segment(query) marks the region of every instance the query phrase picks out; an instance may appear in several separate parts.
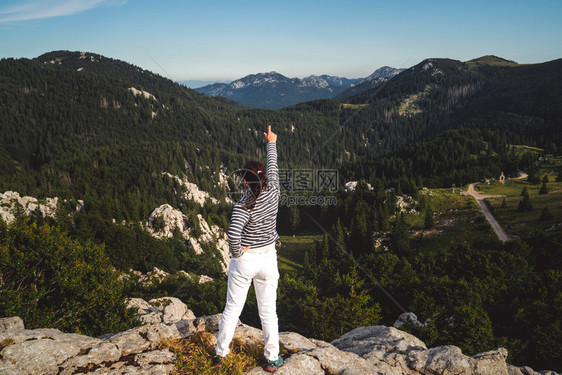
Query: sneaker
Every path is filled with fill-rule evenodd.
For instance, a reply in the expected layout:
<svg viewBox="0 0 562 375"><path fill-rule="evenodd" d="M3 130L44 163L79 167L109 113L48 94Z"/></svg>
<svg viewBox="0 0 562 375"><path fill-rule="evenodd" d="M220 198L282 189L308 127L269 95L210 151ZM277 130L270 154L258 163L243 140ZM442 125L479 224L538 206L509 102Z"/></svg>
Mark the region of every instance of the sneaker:
<svg viewBox="0 0 562 375"><path fill-rule="evenodd" d="M279 356L278 359L273 361L269 360L266 363L264 370L270 372L274 372L280 367L283 365L283 361L282 357Z"/></svg>
<svg viewBox="0 0 562 375"><path fill-rule="evenodd" d="M221 367L222 363L224 359L224 357L216 355L212 359L212 367Z"/></svg>

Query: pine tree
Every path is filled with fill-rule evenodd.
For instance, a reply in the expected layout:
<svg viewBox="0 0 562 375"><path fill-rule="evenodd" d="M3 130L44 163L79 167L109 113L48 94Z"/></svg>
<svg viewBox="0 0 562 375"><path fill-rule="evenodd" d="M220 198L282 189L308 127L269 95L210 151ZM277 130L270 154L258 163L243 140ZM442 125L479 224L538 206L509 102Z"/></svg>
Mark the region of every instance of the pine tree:
<svg viewBox="0 0 562 375"><path fill-rule="evenodd" d="M290 207L289 212L289 226L292 233L295 233L298 229L299 228L301 219L300 218L300 212L298 206L294 205Z"/></svg>
<svg viewBox="0 0 562 375"><path fill-rule="evenodd" d="M543 179L543 181L542 185L539 191L539 195L543 195L548 193L548 189L546 184Z"/></svg>
<svg viewBox="0 0 562 375"><path fill-rule="evenodd" d="M506 208L507 206L507 205L506 201L505 196L502 201L501 208Z"/></svg>
<svg viewBox="0 0 562 375"><path fill-rule="evenodd" d="M523 198L519 203L518 210L520 212L530 211L533 210L532 202L531 202L529 194L525 186L522 192Z"/></svg>
<svg viewBox="0 0 562 375"><path fill-rule="evenodd" d="M549 180L547 175L546 174L542 180L542 185L539 191L539 194L542 195L546 194L548 193L548 189L546 184L547 184Z"/></svg>
<svg viewBox="0 0 562 375"><path fill-rule="evenodd" d="M393 228L391 232L391 239L393 244L394 250L398 253L403 253L409 251L410 241L410 236L408 228L408 224L406 223L405 218L403 212L396 219Z"/></svg>
<svg viewBox="0 0 562 375"><path fill-rule="evenodd" d="M430 206L428 206L425 212L424 224L424 228L427 230L433 229L435 225L435 222L433 216L433 212Z"/></svg>
<svg viewBox="0 0 562 375"><path fill-rule="evenodd" d="M539 218L540 221L544 221L553 219L553 216L550 210L548 205L546 205L543 209Z"/></svg>

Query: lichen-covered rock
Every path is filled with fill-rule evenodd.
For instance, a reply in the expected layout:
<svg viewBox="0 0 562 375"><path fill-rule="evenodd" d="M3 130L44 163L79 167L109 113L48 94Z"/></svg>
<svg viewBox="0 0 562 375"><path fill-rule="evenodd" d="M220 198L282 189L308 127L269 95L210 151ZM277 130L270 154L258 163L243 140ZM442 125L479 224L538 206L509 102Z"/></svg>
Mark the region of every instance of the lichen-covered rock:
<svg viewBox="0 0 562 375"><path fill-rule="evenodd" d="M118 361L121 356L121 351L113 344L103 341L101 342L83 354L70 358L59 366L61 368L60 375L69 375L74 374L81 368L86 368L89 366L99 365L103 363Z"/></svg>
<svg viewBox="0 0 562 375"><path fill-rule="evenodd" d="M425 326L425 324L421 323L418 319L416 314L412 312L407 312L401 314L398 319L394 322L393 327L398 328L399 328L404 324L408 322L410 322L418 326Z"/></svg>
<svg viewBox="0 0 562 375"><path fill-rule="evenodd" d="M476 375L496 374L501 375L508 375L508 371L506 361L508 355L508 351L504 348L500 348L495 350L485 352L477 354L471 357L470 361L472 365L472 373Z"/></svg>
<svg viewBox="0 0 562 375"><path fill-rule="evenodd" d="M251 345L255 345L260 343L263 344L263 334L262 330L249 326L245 324L239 323L235 331L234 338L238 339L246 344Z"/></svg>
<svg viewBox="0 0 562 375"><path fill-rule="evenodd" d="M223 314L215 314L217 315L202 316L197 318L192 322L196 330L199 331L215 332L219 330L220 322Z"/></svg>
<svg viewBox="0 0 562 375"><path fill-rule="evenodd" d="M12 317L0 318L0 332L9 330L18 329L25 329L24 323L22 319L20 317L14 316L16 317Z"/></svg>
<svg viewBox="0 0 562 375"><path fill-rule="evenodd" d="M282 344L289 353L295 353L300 351L313 350L316 346L312 341L305 337L297 333L291 332L281 332L279 335L279 339Z"/></svg>
<svg viewBox="0 0 562 375"><path fill-rule="evenodd" d="M368 326L366 327L359 327L345 334L338 339L332 341L332 345L341 350L353 352L369 360L378 361L387 353L396 351L405 352L415 349L427 349L426 345L420 340L414 336L405 332L391 327L381 326Z"/></svg>
<svg viewBox="0 0 562 375"><path fill-rule="evenodd" d="M331 344L318 340L310 339L317 346L313 350L306 352L306 355L316 358L320 363L322 367L326 372L336 374L343 374L370 375L376 372L376 367L363 358L356 354L351 352L341 351Z"/></svg>
<svg viewBox="0 0 562 375"><path fill-rule="evenodd" d="M455 346L442 346L426 350L414 350L407 354L408 362L409 366L420 373L441 374L449 375L450 374L471 374L471 368L469 358L463 354L459 348Z"/></svg>
<svg viewBox="0 0 562 375"><path fill-rule="evenodd" d="M274 373L280 375L325 375L326 373L318 360L305 354L297 353L286 359L285 364ZM271 374L263 370L262 367L257 367L252 369L245 374L250 375L260 375Z"/></svg>
<svg viewBox="0 0 562 375"><path fill-rule="evenodd" d="M77 355L80 351L80 345L71 341L59 341L48 339L40 339L16 343L8 346L0 351L0 373L21 374L58 374L58 366L69 358Z"/></svg>
<svg viewBox="0 0 562 375"><path fill-rule="evenodd" d="M176 355L167 349L160 349L160 343L164 340L184 339L197 331L207 331L216 335L220 324L221 314L191 319L182 319L169 323L148 324L115 334L109 334L96 338L75 334L64 333L56 329L11 329L0 332L0 374L20 375L47 374L71 375L79 373L83 374L164 375L171 374L175 367ZM465 356L457 346L444 346L428 349L423 342L408 333L384 326L356 328L330 344L320 340L306 338L296 333L280 332L280 340L285 348L285 364L275 373L279 375L312 375L316 374L353 375L453 375L556 375L550 371L536 372L527 367L517 367L506 364L507 350L502 348L470 356ZM129 300L130 305L142 310L149 310L154 307L164 316L167 307L176 306L168 314L172 321L179 316L185 316L181 301L168 297L151 301L156 307L140 299ZM250 344L263 344L262 330L239 323L234 336ZM267 374L260 366L246 372L254 375ZM17 319L10 319L16 326L20 326ZM3 323L9 326L13 323Z"/></svg>
<svg viewBox="0 0 562 375"><path fill-rule="evenodd" d="M176 359L176 355L167 349L157 350L138 354L135 357L135 362L142 367L148 367L149 365L160 364L167 364L174 363Z"/></svg>
<svg viewBox="0 0 562 375"><path fill-rule="evenodd" d="M505 361L507 357L507 351L502 348L496 350L478 354L472 357L465 356L457 346L444 346L428 349L422 341L407 333L390 327L378 326L371 327L359 327L347 333L340 338L331 342L334 346L342 350L354 353L362 357L376 368L376 373L391 375L396 374L409 374L413 375L424 374L460 374L483 375L491 374L508 375L507 365Z"/></svg>
<svg viewBox="0 0 562 375"><path fill-rule="evenodd" d="M139 298L131 298L127 300L127 307L136 310L139 320L146 324L171 323L183 320L192 320L196 318L194 314L180 299L173 297L163 297L161 298L153 299L147 302Z"/></svg>
<svg viewBox="0 0 562 375"><path fill-rule="evenodd" d="M140 353L147 350L155 348L162 340L166 339L170 340L184 338L190 336L194 328L190 321L180 321L170 324L161 323L141 326L119 333L108 338L108 341L117 346L124 355Z"/></svg>
<svg viewBox="0 0 562 375"><path fill-rule="evenodd" d="M151 306L154 306L157 310L161 312L162 316L162 321L165 323L170 323L175 322L181 319L187 312L187 307L180 299L173 297L161 297L163 298L153 299L148 302Z"/></svg>
<svg viewBox="0 0 562 375"><path fill-rule="evenodd" d="M527 366L519 367L508 364L507 367L508 375L559 375L559 374L553 371L542 371L538 372Z"/></svg>

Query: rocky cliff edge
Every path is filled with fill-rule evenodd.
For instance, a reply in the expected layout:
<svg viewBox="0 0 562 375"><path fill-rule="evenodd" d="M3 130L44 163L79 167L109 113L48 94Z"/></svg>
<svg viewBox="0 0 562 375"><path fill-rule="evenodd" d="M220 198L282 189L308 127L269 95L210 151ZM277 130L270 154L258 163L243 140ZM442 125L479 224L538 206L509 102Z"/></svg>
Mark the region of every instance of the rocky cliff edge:
<svg viewBox="0 0 562 375"><path fill-rule="evenodd" d="M178 298L165 297L155 300L130 299L129 306L138 310L141 321L151 323L116 334L108 334L95 338L46 328L27 330L19 317L0 318L0 374L24 375L43 374L136 374L151 375L170 374L175 367L176 355L167 349L160 349L159 344L164 340L186 338L196 332L207 331L216 335L222 315L196 317ZM280 375L312 375L316 374L361 375L475 374L490 375L555 375L553 371L537 372L527 367L516 367L506 363L507 350L503 348L470 356L465 356L457 346L442 346L428 349L424 343L416 337L392 327L380 326L357 327L331 343L305 337L293 332L280 332L280 340L286 349L285 364L276 373ZM262 342L262 330L239 323L235 336L250 344ZM247 374L268 374L259 367L248 370Z"/></svg>

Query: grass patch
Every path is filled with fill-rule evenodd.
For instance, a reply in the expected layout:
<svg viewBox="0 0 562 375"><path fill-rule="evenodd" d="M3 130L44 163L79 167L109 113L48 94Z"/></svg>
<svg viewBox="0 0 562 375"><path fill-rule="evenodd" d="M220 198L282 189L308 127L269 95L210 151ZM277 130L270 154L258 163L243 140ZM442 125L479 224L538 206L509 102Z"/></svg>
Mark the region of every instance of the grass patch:
<svg viewBox="0 0 562 375"><path fill-rule="evenodd" d="M342 108L351 109L356 109L367 106L369 104L358 104L342 103L341 106Z"/></svg>
<svg viewBox="0 0 562 375"><path fill-rule="evenodd" d="M198 332L185 339L165 341L160 344L161 348L167 347L177 355L176 367L172 374L177 375L207 374L238 375L244 374L248 370L257 366L263 361L263 352L264 348L263 344L249 345L236 338L231 342L231 352L225 359L222 366L218 368L211 367L211 360L215 353L216 340L212 334L208 332Z"/></svg>
<svg viewBox="0 0 562 375"><path fill-rule="evenodd" d="M278 255L278 265L280 273L294 272L301 270L304 262L304 257L305 251L309 249L313 246L315 241L322 241L323 235L321 234L314 234L312 235L286 236L280 236L281 246L277 249Z"/></svg>
<svg viewBox="0 0 562 375"><path fill-rule="evenodd" d="M428 189L425 196L435 214L435 227L431 230L423 230L424 220L424 212L413 215L408 215L406 219L414 233L415 238L412 244L418 251L429 252L436 248L446 247L465 242L472 244L475 240L497 238L481 212L475 199L470 196L462 195L461 191L466 191L467 186L458 188Z"/></svg>
<svg viewBox="0 0 562 375"><path fill-rule="evenodd" d="M523 145L513 145L512 147L516 148L519 151L527 151L540 152L544 152L544 149L531 146Z"/></svg>
<svg viewBox="0 0 562 375"><path fill-rule="evenodd" d="M522 197L518 194L514 196L505 197L506 205L505 209L501 207L503 198L499 198L487 199L493 208L493 214L504 228L511 234L519 236L523 236L530 233L535 230L543 230L549 228L553 225L562 222L562 189L551 191L547 194L543 195L538 195L538 188L532 189L533 185L529 185L528 189L533 207L533 211L523 212L519 212L518 207ZM552 215L552 219L543 221L539 220L542 211L547 204Z"/></svg>
<svg viewBox="0 0 562 375"><path fill-rule="evenodd" d="M479 58L473 59L466 62L469 69L473 69L481 65L504 66L519 66L516 62L504 59L496 56L491 55L487 55Z"/></svg>
<svg viewBox="0 0 562 375"><path fill-rule="evenodd" d="M549 156L544 158L538 174L540 181L546 175L549 181L546 185L548 190L547 194L539 195L542 184L529 184L528 179L508 179L504 185L493 179L487 183L478 184L476 188L481 193L493 195L505 195L505 208L501 206L504 200L502 197L486 199L494 215L501 225L509 234L517 236L524 236L536 230L545 230L562 221L562 182L556 182L556 169L562 165L562 158ZM533 210L526 212L518 212L518 206L522 198L521 193L524 187L526 187L531 199ZM539 220L542 211L547 204L552 215L552 219L546 220ZM534 148L526 146L514 146L519 148L533 150Z"/></svg>

